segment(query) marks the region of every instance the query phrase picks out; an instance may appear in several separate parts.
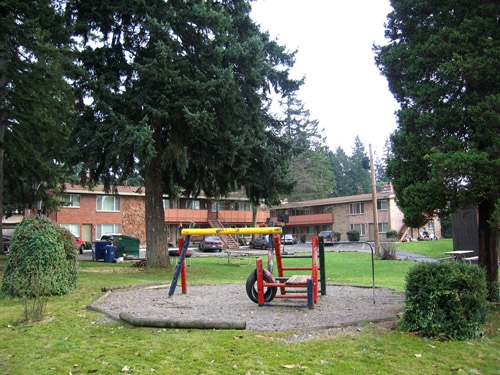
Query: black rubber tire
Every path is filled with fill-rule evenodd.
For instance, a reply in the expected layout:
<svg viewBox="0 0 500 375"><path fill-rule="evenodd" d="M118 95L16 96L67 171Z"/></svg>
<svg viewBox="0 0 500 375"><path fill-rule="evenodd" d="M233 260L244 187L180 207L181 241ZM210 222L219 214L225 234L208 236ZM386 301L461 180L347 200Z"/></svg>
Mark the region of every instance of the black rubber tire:
<svg viewBox="0 0 500 375"><path fill-rule="evenodd" d="M84 250L84 245L81 245L79 250L80 254L83 254Z"/></svg>
<svg viewBox="0 0 500 375"><path fill-rule="evenodd" d="M257 270L254 270L247 279L246 284L246 292L249 297L254 303L258 303L258 293L256 285L257 281ZM264 293L264 298L265 302L269 302L273 300L277 293L277 287L268 287ZM272 282L273 280L272 276L266 272L264 272L264 278L265 282Z"/></svg>
<svg viewBox="0 0 500 375"><path fill-rule="evenodd" d="M267 248L267 246L263 244L262 246L262 250L266 250Z"/></svg>

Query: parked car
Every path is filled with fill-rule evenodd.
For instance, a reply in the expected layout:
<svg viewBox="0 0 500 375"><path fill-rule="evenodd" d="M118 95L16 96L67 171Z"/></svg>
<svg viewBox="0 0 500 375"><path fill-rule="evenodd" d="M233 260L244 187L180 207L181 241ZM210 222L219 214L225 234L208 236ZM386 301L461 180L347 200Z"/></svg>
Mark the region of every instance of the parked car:
<svg viewBox="0 0 500 375"><path fill-rule="evenodd" d="M215 250L221 252L223 248L223 243L221 239L219 237L215 236L205 236L199 243L199 249L203 252L207 250Z"/></svg>
<svg viewBox="0 0 500 375"><path fill-rule="evenodd" d="M8 252L11 242L11 237L7 236L3 236L3 248L4 252Z"/></svg>
<svg viewBox="0 0 500 375"><path fill-rule="evenodd" d="M85 248L85 241L79 239L79 238L75 236L74 235L75 239L74 241L75 245L79 251L80 255L81 253L82 255Z"/></svg>
<svg viewBox="0 0 500 375"><path fill-rule="evenodd" d="M269 243L268 236L260 236L256 238L249 243L250 248L254 249L254 248L266 250L269 246Z"/></svg>
<svg viewBox="0 0 500 375"><path fill-rule="evenodd" d="M318 232L318 236L323 236L324 240L324 245L326 246L331 245L332 247L334 243L338 241L338 240L333 231L323 231L319 233Z"/></svg>
<svg viewBox="0 0 500 375"><path fill-rule="evenodd" d="M102 241L114 242L114 237L118 237L123 235L119 233L105 233L107 234L103 234L100 239Z"/></svg>
<svg viewBox="0 0 500 375"><path fill-rule="evenodd" d="M297 243L298 243L294 236L290 234L286 234L281 237L281 244L288 245L293 245Z"/></svg>
<svg viewBox="0 0 500 375"><path fill-rule="evenodd" d="M181 253L182 252L178 249L169 249L169 256L174 257L179 257ZM192 255L192 253L188 250L187 249L185 256L186 257L191 257Z"/></svg>

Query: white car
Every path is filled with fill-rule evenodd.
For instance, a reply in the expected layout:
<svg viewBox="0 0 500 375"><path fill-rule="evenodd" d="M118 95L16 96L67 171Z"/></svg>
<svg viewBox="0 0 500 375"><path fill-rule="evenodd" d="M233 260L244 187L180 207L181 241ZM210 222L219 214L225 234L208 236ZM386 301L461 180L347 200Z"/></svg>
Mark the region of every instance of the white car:
<svg viewBox="0 0 500 375"><path fill-rule="evenodd" d="M293 245L297 243L296 239L290 234L286 234L281 237L281 244L289 245Z"/></svg>

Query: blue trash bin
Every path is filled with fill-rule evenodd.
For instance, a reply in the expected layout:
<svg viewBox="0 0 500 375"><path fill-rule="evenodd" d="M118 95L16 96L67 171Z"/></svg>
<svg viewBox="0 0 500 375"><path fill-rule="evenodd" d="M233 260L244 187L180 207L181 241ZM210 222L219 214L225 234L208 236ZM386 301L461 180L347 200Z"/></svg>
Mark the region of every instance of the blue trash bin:
<svg viewBox="0 0 500 375"><path fill-rule="evenodd" d="M109 242L107 241L96 241L93 243L92 252L92 259L96 261L103 260L105 260L106 252L106 248L109 244Z"/></svg>
<svg viewBox="0 0 500 375"><path fill-rule="evenodd" d="M116 247L115 246L107 245L106 248L105 261L106 263L110 263L114 262L115 258Z"/></svg>

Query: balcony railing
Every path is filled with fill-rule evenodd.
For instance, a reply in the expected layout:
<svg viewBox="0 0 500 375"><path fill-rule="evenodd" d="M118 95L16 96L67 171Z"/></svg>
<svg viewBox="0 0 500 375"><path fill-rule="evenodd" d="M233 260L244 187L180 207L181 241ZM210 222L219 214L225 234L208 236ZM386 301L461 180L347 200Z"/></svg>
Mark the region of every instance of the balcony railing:
<svg viewBox="0 0 500 375"><path fill-rule="evenodd" d="M286 224L290 226L311 225L322 225L333 224L334 220L333 219L333 213L326 213L324 214L303 215L295 216L289 216L289 222ZM277 218L270 218L276 222L278 222Z"/></svg>
<svg viewBox="0 0 500 375"><path fill-rule="evenodd" d="M168 223L174 223L176 224L182 222L184 223L192 221L199 223L204 223L208 222L209 216L209 210L197 210L175 209L167 209L165 212L165 221ZM252 211L221 210L216 213L210 212L210 218L216 218L225 225L239 224L240 225L252 225ZM267 221L268 213L266 212L259 211L257 215L257 225L262 225Z"/></svg>

